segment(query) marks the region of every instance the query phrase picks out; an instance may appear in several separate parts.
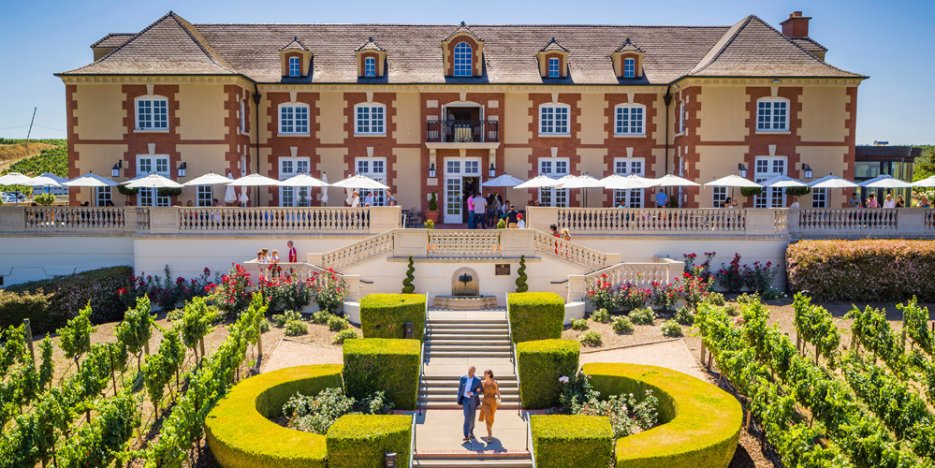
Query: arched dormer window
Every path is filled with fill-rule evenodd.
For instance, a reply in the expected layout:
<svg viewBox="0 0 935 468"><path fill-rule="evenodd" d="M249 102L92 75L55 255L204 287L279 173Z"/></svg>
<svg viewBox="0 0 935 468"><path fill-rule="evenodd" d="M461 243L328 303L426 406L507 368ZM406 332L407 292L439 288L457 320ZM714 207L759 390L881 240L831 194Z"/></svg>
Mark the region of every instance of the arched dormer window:
<svg viewBox="0 0 935 468"><path fill-rule="evenodd" d="M355 50L357 61L358 73L358 77L371 79L376 78L383 78L386 72L385 70L387 53L385 49L376 42L373 37L368 37L367 41Z"/></svg>
<svg viewBox="0 0 935 468"><path fill-rule="evenodd" d="M300 57L296 56L292 56L288 58L288 77L301 77L301 62Z"/></svg>
<svg viewBox="0 0 935 468"><path fill-rule="evenodd" d="M279 110L279 135L309 135L309 105L302 103L285 103L280 105Z"/></svg>
<svg viewBox="0 0 935 468"><path fill-rule="evenodd" d="M305 77L310 75L311 62L313 56L310 50L295 36L292 41L281 48L280 53L282 72L283 78L298 78Z"/></svg>
<svg viewBox="0 0 935 468"><path fill-rule="evenodd" d="M386 135L385 124L385 108L384 104L368 102L355 105L355 134L360 135Z"/></svg>
<svg viewBox="0 0 935 468"><path fill-rule="evenodd" d="M628 136L645 135L645 106L638 104L620 104L615 107L615 122L614 127L616 136Z"/></svg>
<svg viewBox="0 0 935 468"><path fill-rule="evenodd" d="M454 48L453 75L457 77L468 77L473 76L473 49L471 45L466 42L459 42Z"/></svg>
<svg viewBox="0 0 935 468"><path fill-rule="evenodd" d="M567 66L569 55L569 50L560 44L557 39L553 37L548 41L544 47L537 52L537 58L539 66L539 70L541 78L554 79L567 78Z"/></svg>
<svg viewBox="0 0 935 468"><path fill-rule="evenodd" d="M784 98L762 98L757 101L756 124L756 131L765 133L772 132L785 132L789 131L789 100Z"/></svg>
<svg viewBox="0 0 935 468"><path fill-rule="evenodd" d="M627 38L621 46L612 53L612 60L616 75L621 79L634 79L641 78L643 74L643 65L644 51L628 38Z"/></svg>
<svg viewBox="0 0 935 468"><path fill-rule="evenodd" d="M136 98L135 115L136 130L149 131L168 131L168 99L162 96L142 96Z"/></svg>

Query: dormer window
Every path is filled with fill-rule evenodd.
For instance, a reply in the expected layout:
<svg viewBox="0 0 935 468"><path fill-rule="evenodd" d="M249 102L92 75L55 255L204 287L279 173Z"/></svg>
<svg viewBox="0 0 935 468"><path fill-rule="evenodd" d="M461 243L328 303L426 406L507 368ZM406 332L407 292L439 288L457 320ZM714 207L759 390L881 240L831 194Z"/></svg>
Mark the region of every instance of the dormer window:
<svg viewBox="0 0 935 468"><path fill-rule="evenodd" d="M381 78L385 75L386 51L380 45L375 42L373 37L369 37L366 42L355 50L357 58L358 70L358 77L363 78Z"/></svg>
<svg viewBox="0 0 935 468"><path fill-rule="evenodd" d="M168 101L165 97L157 96L140 97L136 101L136 129L146 131L163 131L168 130Z"/></svg>
<svg viewBox="0 0 935 468"><path fill-rule="evenodd" d="M624 69L623 78L636 78L636 58L629 57L624 59Z"/></svg>
<svg viewBox="0 0 935 468"><path fill-rule="evenodd" d="M642 70L644 51L627 38L624 42L611 56L616 76L620 79L634 79L641 78L643 74Z"/></svg>
<svg viewBox="0 0 935 468"><path fill-rule="evenodd" d="M376 58L372 57L366 57L364 60L364 76L370 78L376 77Z"/></svg>
<svg viewBox="0 0 935 468"><path fill-rule="evenodd" d="M544 47L537 52L537 57L539 68L540 76L545 79L555 79L566 78L567 74L567 65L569 50L564 47L553 37L548 41Z"/></svg>
<svg viewBox="0 0 935 468"><path fill-rule="evenodd" d="M463 78L483 76L483 53L484 41L462 22L458 28L441 41L442 46L444 69L445 76Z"/></svg>
<svg viewBox="0 0 935 468"><path fill-rule="evenodd" d="M459 77L469 77L473 75L473 49L469 43L461 42L454 47L454 76Z"/></svg>
<svg viewBox="0 0 935 468"><path fill-rule="evenodd" d="M548 78L560 78L560 59L556 57L552 57L548 59Z"/></svg>
<svg viewBox="0 0 935 468"><path fill-rule="evenodd" d="M301 64L299 56L293 56L288 58L288 77L301 77Z"/></svg>
<svg viewBox="0 0 935 468"><path fill-rule="evenodd" d="M292 41L284 46L280 49L282 76L286 78L298 78L310 75L310 68L312 57L312 53L295 37Z"/></svg>

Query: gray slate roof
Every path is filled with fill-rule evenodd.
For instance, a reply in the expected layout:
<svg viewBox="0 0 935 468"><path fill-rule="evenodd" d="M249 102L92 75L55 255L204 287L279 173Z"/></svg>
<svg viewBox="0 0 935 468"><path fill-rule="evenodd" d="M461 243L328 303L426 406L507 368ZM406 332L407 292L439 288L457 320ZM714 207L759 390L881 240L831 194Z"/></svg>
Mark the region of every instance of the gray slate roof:
<svg viewBox="0 0 935 468"><path fill-rule="evenodd" d="M110 74L241 74L260 82L282 81L279 50L295 38L313 53L313 83L358 83L355 51L371 37L387 52L387 83L542 83L535 54L553 37L569 52L570 84L616 84L622 82L615 75L610 56L628 38L644 52L644 76L640 83L664 84L685 76L790 77L864 77L825 64L757 17L750 15L731 27L568 25L470 25L328 24L192 24L170 12L98 62L67 72L62 75ZM441 41L460 28L465 28L484 41L484 77L452 79L444 76Z"/></svg>

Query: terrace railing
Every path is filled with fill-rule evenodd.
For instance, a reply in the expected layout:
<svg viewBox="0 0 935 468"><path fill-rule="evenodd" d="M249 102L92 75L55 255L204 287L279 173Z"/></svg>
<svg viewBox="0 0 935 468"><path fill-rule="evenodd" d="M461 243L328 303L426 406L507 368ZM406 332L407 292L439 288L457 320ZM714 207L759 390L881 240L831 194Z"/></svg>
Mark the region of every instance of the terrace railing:
<svg viewBox="0 0 935 468"><path fill-rule="evenodd" d="M331 268L339 268L364 261L386 252L392 252L394 248L394 231L389 231L364 239L326 253L322 254L316 263Z"/></svg>
<svg viewBox="0 0 935 468"><path fill-rule="evenodd" d="M801 209L792 211L797 211L798 229L802 231L826 231L837 232L860 231L864 232L871 231L896 231L898 227L898 219L899 211L894 209L845 209Z"/></svg>
<svg viewBox="0 0 935 468"><path fill-rule="evenodd" d="M427 230L427 257L482 258L498 257L501 255L500 230Z"/></svg>
<svg viewBox="0 0 935 468"><path fill-rule="evenodd" d="M601 268L608 264L608 258L606 254L600 251L586 247L582 245L556 237L550 234L537 230L533 230L533 245L536 252L542 253L552 256L577 264L593 268Z"/></svg>
<svg viewBox="0 0 935 468"><path fill-rule="evenodd" d="M128 230L127 212L124 208L112 207L31 206L22 208L25 219L25 231L31 232L80 231L95 232L122 232ZM137 226L131 226L130 231L134 230Z"/></svg>
<svg viewBox="0 0 935 468"><path fill-rule="evenodd" d="M730 209L697 209L621 208L559 208L557 211L556 224L573 232L600 232L645 233L663 232L678 233L705 232L744 232L746 228L746 210Z"/></svg>
<svg viewBox="0 0 935 468"><path fill-rule="evenodd" d="M371 220L371 208L336 208L320 207L306 208L272 207L235 208L219 207L200 207L198 208L178 208L178 226L180 231L196 231L200 232L223 231L291 231L314 232L365 233L370 232Z"/></svg>

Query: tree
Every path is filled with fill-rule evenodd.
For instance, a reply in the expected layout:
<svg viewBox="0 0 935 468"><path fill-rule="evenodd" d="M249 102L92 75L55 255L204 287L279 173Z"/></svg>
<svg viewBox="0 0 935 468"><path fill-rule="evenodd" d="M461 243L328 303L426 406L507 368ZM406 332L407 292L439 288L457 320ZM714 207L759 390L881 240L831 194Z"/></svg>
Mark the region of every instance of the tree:
<svg viewBox="0 0 935 468"><path fill-rule="evenodd" d="M922 155L916 159L913 165L913 179L917 181L928 177L935 174L935 145L920 146L922 147Z"/></svg>
<svg viewBox="0 0 935 468"><path fill-rule="evenodd" d="M516 288L516 292L520 293L528 291L527 277L526 272L525 260L525 256L521 256L517 273L517 279L515 280Z"/></svg>
<svg viewBox="0 0 935 468"><path fill-rule="evenodd" d="M212 326L218 315L216 309L208 305L204 297L195 297L185 305L183 315L180 323L182 340L186 347L193 350L198 358L199 362L204 358L204 344L203 339L210 331ZM200 344L200 354L195 347Z"/></svg>
<svg viewBox="0 0 935 468"><path fill-rule="evenodd" d="M124 319L116 328L116 337L127 347L128 351L136 356L139 371L141 368L141 357L144 351L149 355L148 344L152 334L152 327L154 320L151 314L151 305L148 296L144 295L136 299L136 306L127 310Z"/></svg>
<svg viewBox="0 0 935 468"><path fill-rule="evenodd" d="M92 310L89 302L86 307L79 311L78 315L67 322L65 326L55 332L61 337L60 346L64 352L66 357L72 359L77 365L81 356L89 351L91 347L90 335L94 330L90 320Z"/></svg>
<svg viewBox="0 0 935 468"><path fill-rule="evenodd" d="M414 270L415 272L413 256L409 256L408 261L408 267L406 273L406 277L403 281L402 293L406 294L410 294L414 292L415 288L413 283L414 279Z"/></svg>

